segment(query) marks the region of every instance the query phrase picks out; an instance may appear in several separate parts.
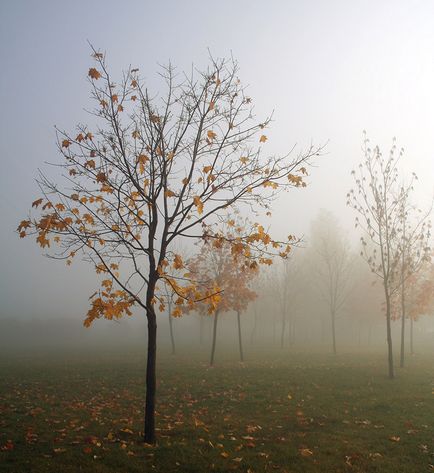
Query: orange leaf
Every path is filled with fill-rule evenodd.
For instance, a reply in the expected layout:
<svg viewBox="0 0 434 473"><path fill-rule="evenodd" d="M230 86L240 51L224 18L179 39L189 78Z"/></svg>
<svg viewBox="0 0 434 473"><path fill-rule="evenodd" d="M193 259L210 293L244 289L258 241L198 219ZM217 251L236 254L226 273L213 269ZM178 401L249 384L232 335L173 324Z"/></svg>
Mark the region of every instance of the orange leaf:
<svg viewBox="0 0 434 473"><path fill-rule="evenodd" d="M89 77L90 77L95 80L99 79L101 77L101 73L96 69L94 68L90 68L88 73Z"/></svg>

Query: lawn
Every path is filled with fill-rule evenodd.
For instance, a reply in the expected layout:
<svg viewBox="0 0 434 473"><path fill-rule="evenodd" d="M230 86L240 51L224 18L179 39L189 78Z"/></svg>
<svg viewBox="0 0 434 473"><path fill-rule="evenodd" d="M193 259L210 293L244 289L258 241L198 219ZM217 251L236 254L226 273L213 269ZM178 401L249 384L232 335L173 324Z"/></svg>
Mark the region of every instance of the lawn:
<svg viewBox="0 0 434 473"><path fill-rule="evenodd" d="M160 356L158 371L158 445L146 446L141 441L144 388L144 354L138 351L120 354L88 353L80 355L57 354L22 357L1 356L0 366L0 472L114 472L264 472L434 472L434 362L414 356L393 381L387 379L384 356L377 355L317 355L293 354L285 350L252 355L244 365L224 358L213 369L206 366L204 354L183 355L174 357Z"/></svg>

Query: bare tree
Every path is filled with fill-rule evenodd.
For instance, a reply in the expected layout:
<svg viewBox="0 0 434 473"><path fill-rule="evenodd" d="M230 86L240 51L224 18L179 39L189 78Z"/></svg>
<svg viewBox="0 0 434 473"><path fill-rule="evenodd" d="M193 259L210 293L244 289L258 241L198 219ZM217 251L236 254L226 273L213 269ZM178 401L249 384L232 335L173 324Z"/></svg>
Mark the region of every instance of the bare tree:
<svg viewBox="0 0 434 473"><path fill-rule="evenodd" d="M403 187L400 193L398 183L399 179L398 164L403 154L403 149L398 151L394 140L389 155L383 155L378 146L371 149L365 133L363 148L364 158L357 171L351 171L355 181L355 190L351 189L347 195L347 203L359 214L356 218L356 227L360 227L365 235L361 237L362 247L361 255L365 258L371 269L382 281L384 290L386 318L386 331L388 351L388 373L390 378L394 378L394 366L391 327L391 310L392 298L399 285L399 264L401 257L401 250L398 243L399 237L401 200L403 196L408 195L410 187Z"/></svg>
<svg viewBox="0 0 434 473"><path fill-rule="evenodd" d="M336 217L331 213L323 209L319 213L317 217L313 222L311 226L311 234L312 266L311 270L318 289L329 310L331 328L333 353L337 354L336 329L336 320L348 296L351 268L352 258L348 241L343 235Z"/></svg>
<svg viewBox="0 0 434 473"><path fill-rule="evenodd" d="M321 151L313 147L296 155L262 157L267 138L263 130L271 123L269 118L259 121L254 118L252 101L237 76L238 70L235 61L213 60L205 71L193 70L190 75L177 74L172 66L162 68L160 75L166 89L161 96L150 93L136 69L128 69L116 83L110 74L103 54L94 51L96 65L88 71L97 122L94 131L81 124L74 135L58 129L58 148L64 159L59 165L64 179L40 175L39 182L43 195L33 203L33 207L43 206L39 218L30 217L19 225L20 236L35 234L42 248L56 247L51 256L65 259L69 265L74 256L81 255L104 277L102 289L91 296L92 305L85 321L86 327L99 317L111 319L130 313L133 306L141 308L146 313L148 333L144 438L146 442L155 443L156 359L157 322L155 305L165 308L162 286L166 283L178 295L172 316L179 315L180 305L206 299L213 309L218 298L219 288L204 288L201 292L188 277L174 277L171 271L183 268L182 256L173 252L173 245L180 240L202 238L205 231L210 238L222 238L217 229L219 214L235 205L256 209L268 207L280 190L304 186L303 177L310 159ZM256 265L271 251L288 253L291 241L275 242L257 225L245 229L244 234L231 242L238 253L249 252Z"/></svg>

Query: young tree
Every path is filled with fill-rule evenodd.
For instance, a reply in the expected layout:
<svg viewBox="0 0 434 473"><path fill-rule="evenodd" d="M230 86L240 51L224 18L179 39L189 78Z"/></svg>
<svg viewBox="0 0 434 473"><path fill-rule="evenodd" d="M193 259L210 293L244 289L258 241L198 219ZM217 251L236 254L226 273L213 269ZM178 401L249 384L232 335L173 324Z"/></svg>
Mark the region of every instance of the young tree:
<svg viewBox="0 0 434 473"><path fill-rule="evenodd" d="M312 272L316 281L316 285L324 301L325 300L329 310L331 327L333 353L337 354L336 337L336 319L345 302L348 295L352 260L348 241L343 235L336 217L331 213L323 209L312 223L311 228L311 264L314 268Z"/></svg>
<svg viewBox="0 0 434 473"><path fill-rule="evenodd" d="M36 235L37 243L54 257L64 258L69 265L73 257L79 255L92 264L98 274L104 275L101 288L91 296L91 306L84 323L88 328L96 318L112 319L131 314L134 305L146 313L148 333L144 438L146 442L155 443L156 357L157 321L155 304L161 301L162 286L167 283L182 300L194 305L195 301L207 299L212 309L216 304L218 288L203 288L202 292L187 278L172 278L172 270L183 269L182 256L173 252L173 246L183 239L202 238L204 224L214 222L223 211L235 205L258 208L268 206L281 190L305 185L303 179L309 159L320 152L312 147L296 156L262 157L267 138L264 131L271 119L258 122L252 113L252 100L237 77L237 65L233 61L211 60L207 70L179 76L170 65L160 72L165 88L162 97L151 93L139 76L138 69L128 69L116 83L111 76L104 55L94 51L95 64L88 72L97 123L94 130L79 124L76 134L58 130L58 147L64 161L55 164L63 174L52 179L43 174L38 178L43 195L31 205L42 212L21 222L18 228L20 236ZM291 242L274 242L266 232L252 226L230 243L240 252L246 252L260 240L266 247L287 254ZM252 251L252 258L258 261L262 255Z"/></svg>
<svg viewBox="0 0 434 473"><path fill-rule="evenodd" d="M220 313L235 311L237 315L238 338L240 355L240 360L244 362L241 325L241 313L247 309L248 304L258 296L251 288L251 284L258 273L258 265L250 259L251 254L239 253L230 241L243 233L243 226L237 225L234 220L230 219L227 226L232 229L226 229L224 238L211 241L205 237L199 252L188 264L190 277L197 281L197 286L204 285L208 287L218 287L221 291L213 315L214 319L210 360L210 366L214 364L218 318ZM196 304L195 309L203 315L210 313L205 304ZM271 265L271 259L265 263Z"/></svg>
<svg viewBox="0 0 434 473"><path fill-rule="evenodd" d="M361 254L370 266L371 270L382 280L384 291L386 315L386 328L388 352L388 373L390 378L394 378L394 367L391 325L391 317L392 297L399 284L398 270L401 253L398 243L398 238L400 223L399 216L402 196L408 195L410 188L406 187L398 191L398 164L403 154L403 150L397 151L395 141L388 155L383 155L377 145L373 150L369 146L369 141L365 135L363 147L364 159L359 165L358 171L352 171L356 187L356 192L352 188L347 195L347 205L351 206L359 215L356 219L356 227L361 227L365 235L361 237L362 249Z"/></svg>
<svg viewBox="0 0 434 473"><path fill-rule="evenodd" d="M410 319L410 353L414 355L414 322L418 320L422 315L433 313L434 309L434 266L430 260L426 259L421 265L418 271L413 273L406 279L404 288L405 294L404 299L397 293L394 303L394 311L396 320L402 318L403 311L402 308L403 299L404 301L404 313L406 317ZM403 348L400 353L404 353Z"/></svg>
<svg viewBox="0 0 434 473"><path fill-rule="evenodd" d="M425 262L429 261L431 250L429 246L429 242L431 234L431 225L428 219L431 209L427 213L423 214L409 202L410 193L413 189L413 185L406 188L402 187L398 199L400 203L399 212L398 216L400 224L398 231L398 248L400 252L399 274L400 282L397 294L400 300L401 337L400 356L400 367L403 368L405 361L405 331L407 286L408 280L420 270ZM414 173L412 181L417 179Z"/></svg>

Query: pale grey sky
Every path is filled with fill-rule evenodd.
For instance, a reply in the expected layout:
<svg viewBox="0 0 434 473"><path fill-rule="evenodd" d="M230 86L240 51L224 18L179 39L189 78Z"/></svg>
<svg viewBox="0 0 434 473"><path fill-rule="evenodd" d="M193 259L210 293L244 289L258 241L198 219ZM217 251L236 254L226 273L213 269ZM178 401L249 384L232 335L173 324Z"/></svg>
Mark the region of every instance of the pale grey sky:
<svg viewBox="0 0 434 473"><path fill-rule="evenodd" d="M32 240L20 241L14 231L38 192L33 179L43 162L57 160L53 125L68 129L89 119L83 109L90 104L86 75L91 62L88 40L97 48L107 52L109 65L114 76L130 64L139 67L151 88L156 84L157 65L171 60L180 70L207 63L208 49L217 57L232 55L239 61L241 79L250 85L259 117L275 110L273 127L268 133L268 150L283 154L295 143L302 147L313 141L319 144L328 142L327 153L312 172L309 189L288 193L277 203L275 216L270 222L275 234L304 233L320 206L333 211L348 230L352 228L353 216L345 206L345 194L351 184L349 173L361 158L362 129L366 129L373 142L387 149L394 135L406 150L405 167L420 175L419 199L422 204L428 202L433 194L434 156L434 1L359 1L226 1L76 1L72 2L4 0L0 4L0 39L1 77L0 154L1 158L0 207L2 222L0 229L0 317L54 316L59 315L82 317L87 308L87 298L95 286L91 268L77 264L68 270L62 263L45 260Z"/></svg>

